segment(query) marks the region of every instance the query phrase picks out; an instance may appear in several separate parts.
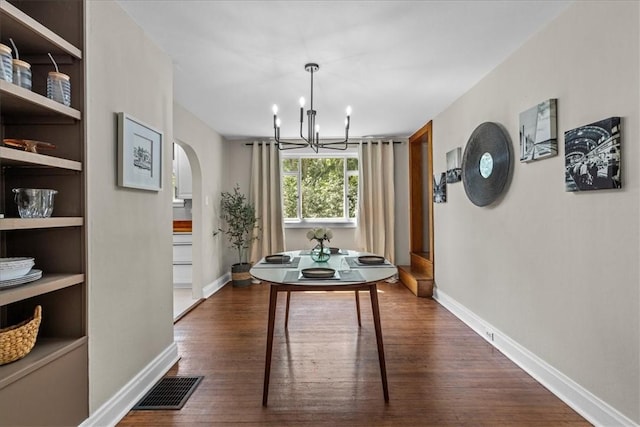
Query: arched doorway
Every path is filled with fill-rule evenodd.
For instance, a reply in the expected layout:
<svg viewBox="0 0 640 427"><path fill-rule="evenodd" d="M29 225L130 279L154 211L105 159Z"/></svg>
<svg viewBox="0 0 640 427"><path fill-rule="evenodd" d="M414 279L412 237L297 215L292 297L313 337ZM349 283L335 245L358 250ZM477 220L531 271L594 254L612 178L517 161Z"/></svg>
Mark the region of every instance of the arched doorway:
<svg viewBox="0 0 640 427"><path fill-rule="evenodd" d="M202 241L201 234L202 224L201 203L202 183L200 163L193 148L183 141L178 140L174 141L173 207L174 216L173 243L174 323L202 300Z"/></svg>

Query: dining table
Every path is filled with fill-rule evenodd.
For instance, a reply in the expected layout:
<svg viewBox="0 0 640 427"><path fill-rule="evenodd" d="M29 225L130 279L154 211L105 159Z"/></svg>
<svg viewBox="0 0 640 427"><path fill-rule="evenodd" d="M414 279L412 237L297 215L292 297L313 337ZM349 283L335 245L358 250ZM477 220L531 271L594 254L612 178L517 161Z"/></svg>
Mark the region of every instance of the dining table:
<svg viewBox="0 0 640 427"><path fill-rule="evenodd" d="M370 296L384 399L388 403L389 397L377 288L377 283L397 275L397 268L386 258L369 253L345 249L341 249L330 255L328 262L316 262L312 258L309 250L286 251L264 257L253 265L250 271L252 277L270 285L263 393L263 406L267 406L278 292L287 292L287 305L285 321L285 329L287 320L291 292L320 291L354 291L356 296L356 304L358 312L358 320L360 325L359 291L368 291Z"/></svg>

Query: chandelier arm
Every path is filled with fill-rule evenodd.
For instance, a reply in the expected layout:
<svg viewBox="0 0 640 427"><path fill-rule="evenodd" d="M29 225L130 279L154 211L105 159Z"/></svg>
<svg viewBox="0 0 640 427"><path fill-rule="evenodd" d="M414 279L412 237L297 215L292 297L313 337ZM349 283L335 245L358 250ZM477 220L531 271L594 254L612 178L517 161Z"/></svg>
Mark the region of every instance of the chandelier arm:
<svg viewBox="0 0 640 427"><path fill-rule="evenodd" d="M308 145L305 143L289 141L284 141L277 139L275 140L276 144L277 145L279 150L285 150L305 147Z"/></svg>
<svg viewBox="0 0 640 427"><path fill-rule="evenodd" d="M304 137L302 133L303 122L301 119L300 126L300 138L306 142L308 144L312 143L308 140L308 139Z"/></svg>
<svg viewBox="0 0 640 427"><path fill-rule="evenodd" d="M335 141L321 142L318 144L320 148L324 148L338 150L346 150L348 145L348 141L347 139L339 141ZM342 147L335 147L339 145Z"/></svg>

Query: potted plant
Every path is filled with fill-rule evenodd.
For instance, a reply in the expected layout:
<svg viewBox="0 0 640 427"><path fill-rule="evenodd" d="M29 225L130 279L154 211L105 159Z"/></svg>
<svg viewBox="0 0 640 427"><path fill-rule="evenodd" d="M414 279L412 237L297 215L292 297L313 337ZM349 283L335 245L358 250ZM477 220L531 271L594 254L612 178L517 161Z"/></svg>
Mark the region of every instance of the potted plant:
<svg viewBox="0 0 640 427"><path fill-rule="evenodd" d="M226 224L226 228L218 230L227 235L231 247L237 251L238 259L238 263L232 265L232 274L233 286L247 286L251 284L252 280L249 272L251 265L247 259L247 254L251 241L258 238L253 235L253 231L256 227L257 218L255 208L240 191L237 183L232 192L222 192L221 197L221 216Z"/></svg>

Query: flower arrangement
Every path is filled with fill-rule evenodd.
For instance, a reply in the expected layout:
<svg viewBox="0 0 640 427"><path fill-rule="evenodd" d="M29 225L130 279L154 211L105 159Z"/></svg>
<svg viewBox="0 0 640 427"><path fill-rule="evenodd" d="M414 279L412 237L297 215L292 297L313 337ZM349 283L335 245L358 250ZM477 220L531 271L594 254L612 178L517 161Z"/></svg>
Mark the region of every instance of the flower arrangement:
<svg viewBox="0 0 640 427"><path fill-rule="evenodd" d="M319 262L327 262L330 257L330 248L324 246L324 241L329 242L332 237L333 239L333 234L331 230L327 228L315 228L308 231L306 235L309 240L316 240L318 244L311 252L311 256L314 261Z"/></svg>
<svg viewBox="0 0 640 427"><path fill-rule="evenodd" d="M317 240L321 245L325 239L328 243L332 237L333 239L333 234L331 230L327 228L315 228L307 231L306 237L310 240Z"/></svg>

